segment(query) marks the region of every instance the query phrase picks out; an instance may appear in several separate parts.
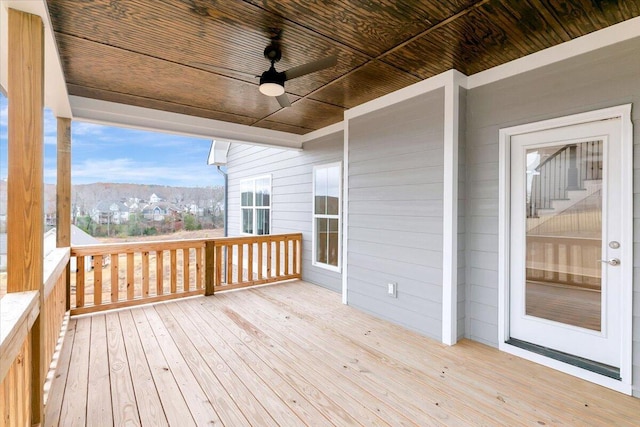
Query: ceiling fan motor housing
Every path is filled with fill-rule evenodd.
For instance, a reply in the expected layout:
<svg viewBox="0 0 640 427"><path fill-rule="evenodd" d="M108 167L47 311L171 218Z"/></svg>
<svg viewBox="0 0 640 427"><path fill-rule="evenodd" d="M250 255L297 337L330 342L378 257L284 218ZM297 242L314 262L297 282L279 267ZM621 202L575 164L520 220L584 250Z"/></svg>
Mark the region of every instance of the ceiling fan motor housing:
<svg viewBox="0 0 640 427"><path fill-rule="evenodd" d="M272 64L269 70L265 71L260 78L260 85L267 83L274 83L284 87L284 83L286 77L284 72L277 72Z"/></svg>

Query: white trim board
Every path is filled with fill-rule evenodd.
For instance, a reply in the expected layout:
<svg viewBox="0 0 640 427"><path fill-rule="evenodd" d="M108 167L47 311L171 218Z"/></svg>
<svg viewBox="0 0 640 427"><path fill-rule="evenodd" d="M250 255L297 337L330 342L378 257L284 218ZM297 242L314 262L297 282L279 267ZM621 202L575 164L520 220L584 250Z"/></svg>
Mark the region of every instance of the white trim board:
<svg viewBox="0 0 640 427"><path fill-rule="evenodd" d="M342 304L348 304L348 241L349 219L349 119L346 118L344 124L344 130L343 137L344 141L343 146L343 165L342 188L343 193L342 202L342 239L341 243L342 255Z"/></svg>
<svg viewBox="0 0 640 427"><path fill-rule="evenodd" d="M617 117L621 118L622 157L626 162L621 188L623 204L621 208L628 213L622 225L622 235L633 236L633 133L631 117L631 104L613 107L500 129L499 134L499 196L498 309L498 345L501 350L603 386L628 394L632 394L633 310L633 263L627 263L620 266L623 270L623 282L631 285L623 287L621 294L621 354L620 375L622 380L618 381L574 366L518 348L505 342L510 338L509 329L509 284L510 270L509 266L510 242L510 138L515 135L573 125ZM623 259L633 260L633 243L621 247Z"/></svg>
<svg viewBox="0 0 640 427"><path fill-rule="evenodd" d="M443 189L443 246L442 250L443 262L443 271L442 341L445 345L454 345L457 341L457 294L458 286L457 282L458 258L458 196L459 122L460 112L459 97L461 84L467 77L454 70L450 79L445 86L444 105L444 166Z"/></svg>
<svg viewBox="0 0 640 427"><path fill-rule="evenodd" d="M312 234L311 238L312 242L312 265L315 267L338 273L341 273L342 263L342 229L343 225L342 210L343 186L342 181L343 169L342 161L333 162L318 164L314 165L312 169L312 204L313 208L311 216L312 226ZM316 193L316 171L320 169L327 169L333 167L337 167L340 175L338 191L339 196L338 211L338 215L320 215L315 213ZM338 246L339 250L338 261L338 265L334 266L326 263L316 261L317 251L317 236L316 219L320 217L329 218L335 216L338 218Z"/></svg>

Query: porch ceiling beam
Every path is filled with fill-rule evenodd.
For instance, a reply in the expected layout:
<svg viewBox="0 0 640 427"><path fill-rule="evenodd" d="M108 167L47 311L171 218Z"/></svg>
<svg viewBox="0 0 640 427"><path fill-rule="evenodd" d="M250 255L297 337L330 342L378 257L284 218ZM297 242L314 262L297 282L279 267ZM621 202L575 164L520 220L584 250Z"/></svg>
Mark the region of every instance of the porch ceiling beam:
<svg viewBox="0 0 640 427"><path fill-rule="evenodd" d="M290 149L302 149L303 140L302 136L285 132L253 127L232 123L169 112L75 96L69 96L74 120L79 120L101 124L118 126L177 134L209 139L224 140L240 143L245 143Z"/></svg>

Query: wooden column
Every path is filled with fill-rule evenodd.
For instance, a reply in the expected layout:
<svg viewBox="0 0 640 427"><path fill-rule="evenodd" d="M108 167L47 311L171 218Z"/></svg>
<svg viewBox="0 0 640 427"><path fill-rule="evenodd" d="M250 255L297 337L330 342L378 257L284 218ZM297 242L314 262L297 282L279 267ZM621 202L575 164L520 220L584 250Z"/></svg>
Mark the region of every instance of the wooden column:
<svg viewBox="0 0 640 427"><path fill-rule="evenodd" d="M71 119L67 118L57 118L57 176L56 199L56 247L71 247ZM70 265L67 265L65 276L66 276L66 310L70 310Z"/></svg>
<svg viewBox="0 0 640 427"><path fill-rule="evenodd" d="M9 101L8 122L8 173L7 250L7 292L17 292L31 290L40 290L40 307L42 307L44 210L43 155L44 61L44 34L42 19L35 15L8 9L8 97ZM29 424L41 423L43 410L42 399L42 336L41 315L33 324L31 346L32 359L31 380L31 419Z"/></svg>
<svg viewBox="0 0 640 427"><path fill-rule="evenodd" d="M56 247L69 247L71 244L71 119L67 118L57 118L57 179L56 210L57 214L56 221Z"/></svg>

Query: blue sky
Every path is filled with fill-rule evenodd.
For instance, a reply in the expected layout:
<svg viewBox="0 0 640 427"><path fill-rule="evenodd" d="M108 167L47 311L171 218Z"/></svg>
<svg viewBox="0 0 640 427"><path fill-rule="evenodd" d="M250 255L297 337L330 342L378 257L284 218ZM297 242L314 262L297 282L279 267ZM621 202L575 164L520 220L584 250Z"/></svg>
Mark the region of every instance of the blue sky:
<svg viewBox="0 0 640 427"><path fill-rule="evenodd" d="M224 184L222 178L215 167L206 165L211 140L108 126L76 121L72 121L72 184L82 184L98 182L128 183L194 187L205 187ZM44 176L46 183L56 184L56 120L51 111L46 108L44 120L44 147L45 153ZM0 94L0 179L7 179L7 125L8 103L7 98Z"/></svg>

